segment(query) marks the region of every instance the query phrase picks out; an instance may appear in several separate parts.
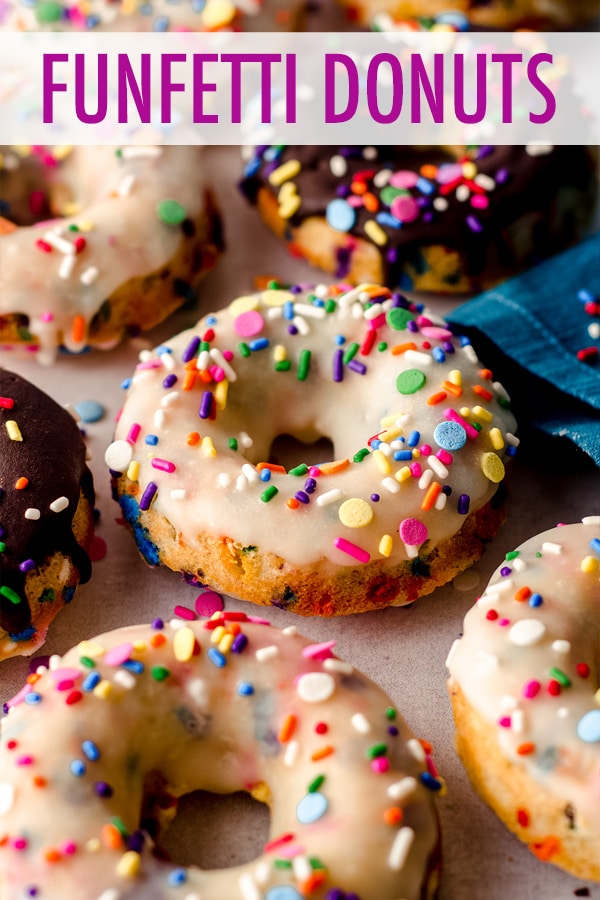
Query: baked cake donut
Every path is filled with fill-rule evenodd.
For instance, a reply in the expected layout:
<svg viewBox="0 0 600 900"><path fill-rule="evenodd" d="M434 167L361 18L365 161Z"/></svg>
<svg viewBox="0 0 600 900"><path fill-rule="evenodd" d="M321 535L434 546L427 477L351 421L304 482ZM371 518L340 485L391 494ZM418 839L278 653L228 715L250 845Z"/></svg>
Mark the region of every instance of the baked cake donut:
<svg viewBox="0 0 600 900"><path fill-rule="evenodd" d="M585 147L498 146L421 148L401 146L333 147L313 146L263 146L255 149L246 163L240 187L247 199L256 206L265 223L288 244L291 254L307 258L313 265L352 283L373 282L400 289L449 293L476 292L565 246L579 236L590 215L596 190L593 152Z"/></svg>
<svg viewBox="0 0 600 900"><path fill-rule="evenodd" d="M3 219L0 223L0 345L28 348L44 363L52 360L60 344L73 353L90 346L112 346L126 332L152 327L192 296L198 278L212 267L222 246L220 224L207 184L201 148L170 146L130 146L122 148L105 147L59 147L5 148L1 162Z"/></svg>
<svg viewBox="0 0 600 900"><path fill-rule="evenodd" d="M9 705L0 747L0 897L4 900L35 896L47 900L182 898L259 900L336 900L360 896L361 900L424 900L434 895L439 864L437 824L433 796L444 788L430 758L430 745L415 738L381 689L332 653L333 641L313 645L290 629L283 632L248 620L244 614L226 613L204 622L180 622L124 628L82 643L34 677ZM271 808L270 837L258 860L233 868L207 871L166 862L153 853L154 837L160 839L160 828L175 815L177 798L199 788L219 793L248 792Z"/></svg>
<svg viewBox="0 0 600 900"><path fill-rule="evenodd" d="M409 603L449 580L478 557L502 520L502 511L492 502L505 473L504 458L512 454L517 443L507 395L478 360L472 347L453 337L445 324L387 289L368 284L352 289L347 285L279 287L273 283L263 291L236 299L227 307L141 357L106 457L123 514L147 563L162 564L232 595L306 615L338 615ZM270 459L274 440L287 434L306 444L327 437L333 445L333 456L313 465L304 454L288 469Z"/></svg>
<svg viewBox="0 0 600 900"><path fill-rule="evenodd" d="M493 576L483 595L466 617L464 635L454 646L449 658L449 687L455 716L458 750L475 788L502 820L540 860L552 862L579 878L600 881L600 712L598 687L600 583L600 516L589 516L580 524L561 526L534 537L509 554Z"/></svg>
<svg viewBox="0 0 600 900"><path fill-rule="evenodd" d="M296 27L300 4L289 0L84 0L34 0L24 3L19 0L7 0L0 8L0 29L14 31L20 30L79 31L83 30L133 32L192 31L196 32L228 30L274 31Z"/></svg>
<svg viewBox="0 0 600 900"><path fill-rule="evenodd" d="M89 580L91 569L86 549L92 540L94 493L91 474L86 464L86 451L78 426L70 413L37 388L16 374L0 369L0 660L13 656L30 654L44 642L49 624L64 605L70 602L78 583Z"/></svg>

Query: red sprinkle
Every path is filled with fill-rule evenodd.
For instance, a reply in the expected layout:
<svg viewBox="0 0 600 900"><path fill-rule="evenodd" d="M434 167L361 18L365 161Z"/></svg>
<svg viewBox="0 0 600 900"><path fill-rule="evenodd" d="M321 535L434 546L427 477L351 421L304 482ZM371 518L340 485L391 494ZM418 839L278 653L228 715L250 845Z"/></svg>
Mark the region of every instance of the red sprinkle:
<svg viewBox="0 0 600 900"><path fill-rule="evenodd" d="M584 679L589 677L590 672L590 668L588 664L584 663L578 663L576 666L576 670L579 676Z"/></svg>
<svg viewBox="0 0 600 900"><path fill-rule="evenodd" d="M582 362L594 362L598 358L599 352L597 346L590 346L578 350L576 355L578 360Z"/></svg>

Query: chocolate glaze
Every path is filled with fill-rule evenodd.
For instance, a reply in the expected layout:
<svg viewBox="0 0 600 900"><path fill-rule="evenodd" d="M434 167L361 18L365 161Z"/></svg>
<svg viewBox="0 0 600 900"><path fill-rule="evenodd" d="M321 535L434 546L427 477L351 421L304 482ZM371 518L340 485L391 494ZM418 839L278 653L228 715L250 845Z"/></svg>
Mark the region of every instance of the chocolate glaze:
<svg viewBox="0 0 600 900"><path fill-rule="evenodd" d="M89 557L73 536L72 523L77 507L81 490L92 506L94 502L92 476L85 462L85 446L76 422L66 410L40 390L16 374L0 369L0 396L14 401L13 408L0 407L0 526L3 531L1 540L7 545L1 555L0 583L18 594L21 602L15 603L0 593L0 628L12 635L19 635L31 625L31 612L25 594L26 573L18 567L26 560L32 560L37 567L58 551L71 559L78 570L80 582L88 581L92 571ZM6 427L8 420L17 422L23 441L11 440ZM63 495L70 502L62 512L52 512L49 507L52 502ZM29 508L39 509L41 514L38 520L25 519L25 511ZM14 486L21 477L29 480L27 486L20 490Z"/></svg>
<svg viewBox="0 0 600 900"><path fill-rule="evenodd" d="M380 248L386 285L394 287L401 283L401 271L408 261L419 271L421 246L442 245L458 251L468 276L477 276L484 273L491 247L503 266L509 267L515 263L515 248L506 233L506 228L530 211L542 211L545 217L553 207L560 187L570 187L591 197L594 193L593 154L586 147L556 146L546 155L530 156L523 146L489 146L465 149L464 157L474 161L478 173L492 177L497 185L486 195L489 201L488 209L473 209L469 202L458 201L455 189L446 194L447 209L437 212L430 203L439 195L439 184L429 197L414 189L410 192L422 204L420 218L396 228L381 224L389 243ZM328 203L337 196L344 196L357 172L372 173L367 179L368 189L379 198L380 189L373 185L372 176L384 169L417 171L426 163L455 162L443 148L420 148L408 146L379 146L367 148L376 155L374 159L364 158L364 147L286 146L279 153L275 148L261 147L247 166L240 187L250 202L255 202L261 188L267 187L275 196L280 188L270 187L268 174L287 160L297 159L303 168L294 179L302 202L299 210L289 221L295 228L309 217L324 217ZM533 258L521 262L535 262L577 237L577 224L566 215L561 223L561 234L551 239L543 218L533 233ZM364 231L364 222L377 216L361 207L356 210L356 221L349 233L370 241ZM331 172L330 159L335 155L344 156L348 171L339 178ZM480 231L473 231L466 220L472 214L482 226ZM335 274L342 278L345 273L341 270Z"/></svg>

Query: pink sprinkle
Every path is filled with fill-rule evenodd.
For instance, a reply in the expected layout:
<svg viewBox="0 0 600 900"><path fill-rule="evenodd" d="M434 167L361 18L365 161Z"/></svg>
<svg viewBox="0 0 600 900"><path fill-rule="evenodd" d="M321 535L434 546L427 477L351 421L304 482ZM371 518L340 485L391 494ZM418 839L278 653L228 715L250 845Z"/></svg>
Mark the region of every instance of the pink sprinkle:
<svg viewBox="0 0 600 900"><path fill-rule="evenodd" d="M540 682L536 680L531 680L525 684L522 690L523 696L529 699L534 698L539 692L541 688Z"/></svg>
<svg viewBox="0 0 600 900"><path fill-rule="evenodd" d="M404 543L410 546L420 546L428 537L428 530L425 524L419 520L412 518L407 518L402 521L399 526L399 534Z"/></svg>
<svg viewBox="0 0 600 900"><path fill-rule="evenodd" d="M306 658L318 659L321 660L332 656L332 649L336 643L335 639L324 642L310 645L303 648L302 655Z"/></svg>
<svg viewBox="0 0 600 900"><path fill-rule="evenodd" d="M225 379L225 373L222 367L214 365L209 367L208 371L212 378L215 383L219 383Z"/></svg>
<svg viewBox="0 0 600 900"><path fill-rule="evenodd" d="M385 756L374 758L370 763L372 771L378 774L382 774L388 771L390 767L390 762Z"/></svg>
<svg viewBox="0 0 600 900"><path fill-rule="evenodd" d="M7 701L7 707L10 708L20 705L24 701L26 696L34 690L31 684L26 684L11 700Z"/></svg>
<svg viewBox="0 0 600 900"><path fill-rule="evenodd" d="M442 448L436 453L436 457L445 465L448 466L452 464L453 458L452 454L448 451Z"/></svg>
<svg viewBox="0 0 600 900"><path fill-rule="evenodd" d="M475 194L470 198L470 202L473 207L479 209L486 209L489 205L489 199L483 195Z"/></svg>
<svg viewBox="0 0 600 900"><path fill-rule="evenodd" d="M436 340L450 340L453 336L451 331L440 326L428 325L421 328L421 334L428 338Z"/></svg>
<svg viewBox="0 0 600 900"><path fill-rule="evenodd" d="M62 679L57 682L56 687L57 691L64 691L71 690L74 686L75 682L71 679Z"/></svg>
<svg viewBox="0 0 600 900"><path fill-rule="evenodd" d="M50 322L54 320L54 316L52 312L48 311L43 313L40 316L40 320L47 323Z"/></svg>
<svg viewBox="0 0 600 900"><path fill-rule="evenodd" d="M65 681L70 681L71 686L82 677L82 670L72 667L62 667L56 669L50 670L50 677L58 684Z"/></svg>
<svg viewBox="0 0 600 900"><path fill-rule="evenodd" d="M33 764L34 760L33 756L28 755L24 755L16 758L16 764L19 766L28 766Z"/></svg>
<svg viewBox="0 0 600 900"><path fill-rule="evenodd" d="M174 612L175 616L189 621L192 621L196 619L196 615L194 611L186 607L179 605L175 605Z"/></svg>
<svg viewBox="0 0 600 900"><path fill-rule="evenodd" d="M305 849L302 845L296 844L288 844L280 847L278 851L278 856L285 858L293 858L297 856L301 855L305 853Z"/></svg>
<svg viewBox="0 0 600 900"><path fill-rule="evenodd" d="M346 203L353 208L361 208L363 205L363 200L361 196L353 194L346 198Z"/></svg>
<svg viewBox="0 0 600 900"><path fill-rule="evenodd" d="M65 855L72 855L76 853L77 849L77 845L75 841L65 841L61 846L61 852Z"/></svg>
<svg viewBox="0 0 600 900"><path fill-rule="evenodd" d="M36 240L36 246L41 250L46 253L52 252L52 246L46 241L40 238Z"/></svg>
<svg viewBox="0 0 600 900"><path fill-rule="evenodd" d="M418 180L418 176L416 172L408 170L399 170L391 175L388 183L394 187L405 189L410 189L416 186Z"/></svg>
<svg viewBox="0 0 600 900"><path fill-rule="evenodd" d="M257 616L251 615L247 615L247 621L254 624L257 624L269 626L272 624L267 620Z"/></svg>
<svg viewBox="0 0 600 900"><path fill-rule="evenodd" d="M104 662L110 666L119 666L130 658L133 648L133 644L128 642L119 645L107 651L104 657Z"/></svg>
<svg viewBox="0 0 600 900"><path fill-rule="evenodd" d="M399 195L391 202L390 210L393 216L402 222L411 222L418 218L420 209L415 199L411 196Z"/></svg>
<svg viewBox="0 0 600 900"><path fill-rule="evenodd" d="M261 314L255 310L249 310L238 315L235 319L233 325L234 329L239 336L246 338L253 337L261 332L264 326L264 320Z"/></svg>
<svg viewBox="0 0 600 900"><path fill-rule="evenodd" d="M342 537L337 537L334 541L335 546L340 550L362 563L368 563L371 557L368 551L349 541Z"/></svg>
<svg viewBox="0 0 600 900"><path fill-rule="evenodd" d="M223 351L223 358L228 362L232 361L234 357L234 353L231 350L227 349Z"/></svg>
<svg viewBox="0 0 600 900"><path fill-rule="evenodd" d="M224 607L224 603L222 597L217 593L213 591L206 591L198 596L195 601L194 606L195 612L200 616L209 618L216 612L222 611Z"/></svg>
<svg viewBox="0 0 600 900"><path fill-rule="evenodd" d="M443 413L445 418L448 420L453 421L459 424L464 428L468 438L472 440L478 437L479 432L462 417L452 408L446 408Z"/></svg>
<svg viewBox="0 0 600 900"><path fill-rule="evenodd" d="M107 554L107 545L105 540L97 535L94 536L88 550L88 554L92 562L96 562L104 558Z"/></svg>
<svg viewBox="0 0 600 900"><path fill-rule="evenodd" d="M511 717L509 716L502 716L498 721L498 725L503 728L510 728L511 726Z"/></svg>
<svg viewBox="0 0 600 900"><path fill-rule="evenodd" d="M427 444L423 444L420 448L420 452L425 456L428 456L432 454L432 450L431 446Z"/></svg>
<svg viewBox="0 0 600 900"><path fill-rule="evenodd" d="M417 462L414 462L409 465L409 469L411 473L414 478L420 478L422 474L422 468L421 464Z"/></svg>
<svg viewBox="0 0 600 900"><path fill-rule="evenodd" d="M368 320L368 327L373 330L382 327L386 324L386 317L385 312L374 318Z"/></svg>
<svg viewBox="0 0 600 900"><path fill-rule="evenodd" d="M160 359L152 359L140 363L136 365L136 370L145 370L161 368L163 364Z"/></svg>
<svg viewBox="0 0 600 900"><path fill-rule="evenodd" d="M130 428L128 434L126 438L127 442L134 444L137 440L141 431L141 427L139 423L134 423Z"/></svg>
<svg viewBox="0 0 600 900"><path fill-rule="evenodd" d="M314 478L319 477L321 473L319 467L317 466L310 466L309 469L309 475Z"/></svg>
<svg viewBox="0 0 600 900"><path fill-rule="evenodd" d="M20 837L22 838L15 838L12 843L13 848L19 851L27 849L28 844L27 839Z"/></svg>
<svg viewBox="0 0 600 900"><path fill-rule="evenodd" d="M151 465L156 469L170 473L174 472L176 468L175 464L171 461L156 457L151 460Z"/></svg>
<svg viewBox="0 0 600 900"><path fill-rule="evenodd" d="M430 753L426 755L425 759L428 772L435 778L439 778L439 772Z"/></svg>
<svg viewBox="0 0 600 900"><path fill-rule="evenodd" d="M507 627L510 623L510 619L504 618L500 618L497 624L502 627Z"/></svg>

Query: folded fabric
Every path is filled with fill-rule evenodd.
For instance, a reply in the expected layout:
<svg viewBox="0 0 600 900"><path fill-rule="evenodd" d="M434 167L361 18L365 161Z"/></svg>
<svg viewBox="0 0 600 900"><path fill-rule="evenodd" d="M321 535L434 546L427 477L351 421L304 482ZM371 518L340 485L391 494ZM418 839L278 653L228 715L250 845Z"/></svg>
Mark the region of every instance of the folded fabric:
<svg viewBox="0 0 600 900"><path fill-rule="evenodd" d="M552 436L568 438L600 465L600 239L600 233L570 250L547 261L456 308L447 318L453 329L472 338L480 356L510 393L514 410L519 422Z"/></svg>

